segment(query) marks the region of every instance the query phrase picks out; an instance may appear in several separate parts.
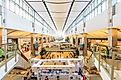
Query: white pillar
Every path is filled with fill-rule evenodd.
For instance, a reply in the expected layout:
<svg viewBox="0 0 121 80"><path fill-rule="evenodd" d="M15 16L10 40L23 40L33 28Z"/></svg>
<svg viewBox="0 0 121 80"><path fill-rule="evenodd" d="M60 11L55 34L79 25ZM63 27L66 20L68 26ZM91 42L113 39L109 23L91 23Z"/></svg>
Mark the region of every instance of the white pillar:
<svg viewBox="0 0 121 80"><path fill-rule="evenodd" d="M34 53L33 41L34 42L33 36L34 34L32 32L31 37L31 53L33 56Z"/></svg>
<svg viewBox="0 0 121 80"><path fill-rule="evenodd" d="M108 44L110 48L117 46L118 33L118 29L114 28L109 28L108 31L109 31L108 34L109 32L108 36L108 40L109 44Z"/></svg>
<svg viewBox="0 0 121 80"><path fill-rule="evenodd" d="M46 34L46 43L48 43L48 36Z"/></svg>
<svg viewBox="0 0 121 80"><path fill-rule="evenodd" d="M2 13L2 27L3 25L2 34L2 44L3 44L2 48L4 49L5 57L5 70L7 73L7 55L6 57L7 49L7 35L6 22L6 13L7 15L6 10L6 0L3 0L2 3L2 10L3 8Z"/></svg>
<svg viewBox="0 0 121 80"><path fill-rule="evenodd" d="M43 47L43 34L41 37L41 51Z"/></svg>
<svg viewBox="0 0 121 80"><path fill-rule="evenodd" d="M111 73L111 80L114 80L114 67L115 63L114 65L115 56L114 47L118 46L117 45L118 33L118 29L114 28L109 28L109 34L108 39L109 43L109 47L113 49L109 52L111 52L112 60Z"/></svg>
<svg viewBox="0 0 121 80"><path fill-rule="evenodd" d="M2 48L4 49L5 57L5 72L7 72L7 54L6 56L7 52L7 29L3 28L2 31Z"/></svg>
<svg viewBox="0 0 121 80"><path fill-rule="evenodd" d="M77 48L78 46L78 35L76 35L75 42Z"/></svg>
<svg viewBox="0 0 121 80"><path fill-rule="evenodd" d="M0 35L1 33L0 38L0 47L2 47L2 30L1 32Z"/></svg>
<svg viewBox="0 0 121 80"><path fill-rule="evenodd" d="M108 35L108 39L109 45L108 43L109 47L109 48L116 47L117 46L117 42L118 34L117 29L113 28L113 15L112 6L113 8L112 4L112 0L108 0L108 27L109 27L108 32L109 34ZM110 75L111 80L114 80L114 64L112 64L111 71L111 77ZM114 62L114 58L115 58L114 54L113 49L109 52L111 52L112 58L112 62Z"/></svg>

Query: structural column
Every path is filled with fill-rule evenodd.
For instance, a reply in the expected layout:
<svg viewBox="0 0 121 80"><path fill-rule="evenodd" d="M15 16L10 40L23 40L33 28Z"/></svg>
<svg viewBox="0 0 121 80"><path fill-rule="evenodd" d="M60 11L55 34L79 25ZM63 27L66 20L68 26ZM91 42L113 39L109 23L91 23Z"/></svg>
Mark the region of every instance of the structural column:
<svg viewBox="0 0 121 80"><path fill-rule="evenodd" d="M118 34L118 29L116 28L109 28L108 31L109 31L108 34L109 32L108 36L108 40L109 44L108 44L110 48L115 47L117 46Z"/></svg>
<svg viewBox="0 0 121 80"><path fill-rule="evenodd" d="M77 48L78 46L78 35L76 35L75 42Z"/></svg>
<svg viewBox="0 0 121 80"><path fill-rule="evenodd" d="M71 36L71 42L73 45L73 36L71 34L70 38Z"/></svg>
<svg viewBox="0 0 121 80"><path fill-rule="evenodd" d="M112 0L108 0L108 28L109 26L108 31L109 34L108 35L108 39L109 45L108 43L110 50L111 48L110 52L112 56L112 62L111 73L110 78L111 76L111 80L114 80L114 64L115 66L114 62L115 58L114 52L112 48L116 47L117 45L118 34L117 30L119 29L113 28L113 11Z"/></svg>
<svg viewBox="0 0 121 80"><path fill-rule="evenodd" d="M112 58L112 63L111 61L112 65L111 69L111 73L110 77L111 75L111 80L114 80L114 67L115 63L114 65L115 61L114 63L115 59L115 54L114 47L118 46L117 45L118 35L118 29L114 28L109 28L108 30L109 32L108 39L110 51Z"/></svg>
<svg viewBox="0 0 121 80"><path fill-rule="evenodd" d="M5 57L5 72L7 72L7 35L6 22L6 15L7 15L6 11L7 13L6 8L6 0L3 0L2 3L2 10L3 8L2 13L2 27L3 25L2 34L2 48L4 49Z"/></svg>
<svg viewBox="0 0 121 80"><path fill-rule="evenodd" d="M7 30L8 29L4 28L2 30L2 44L5 45L7 44Z"/></svg>
<svg viewBox="0 0 121 80"><path fill-rule="evenodd" d="M7 72L7 30L8 29L4 28L2 30L2 48L4 49L5 59L5 72Z"/></svg>
<svg viewBox="0 0 121 80"><path fill-rule="evenodd" d="M83 42L84 46L83 53L84 56L87 56L87 33L83 33Z"/></svg>
<svg viewBox="0 0 121 80"><path fill-rule="evenodd" d="M48 43L48 36L46 34L46 43Z"/></svg>
<svg viewBox="0 0 121 80"><path fill-rule="evenodd" d="M74 46L75 44L75 39L73 35L72 36L72 42Z"/></svg>
<svg viewBox="0 0 121 80"><path fill-rule="evenodd" d="M41 37L41 51L43 47L43 34Z"/></svg>
<svg viewBox="0 0 121 80"><path fill-rule="evenodd" d="M2 33L0 33L1 34L0 37L0 47L2 47Z"/></svg>
<svg viewBox="0 0 121 80"><path fill-rule="evenodd" d="M34 42L33 37L33 32L31 35L31 50L32 56L34 53L34 51L33 40Z"/></svg>
<svg viewBox="0 0 121 80"><path fill-rule="evenodd" d="M50 44L50 36L48 36L48 41Z"/></svg>

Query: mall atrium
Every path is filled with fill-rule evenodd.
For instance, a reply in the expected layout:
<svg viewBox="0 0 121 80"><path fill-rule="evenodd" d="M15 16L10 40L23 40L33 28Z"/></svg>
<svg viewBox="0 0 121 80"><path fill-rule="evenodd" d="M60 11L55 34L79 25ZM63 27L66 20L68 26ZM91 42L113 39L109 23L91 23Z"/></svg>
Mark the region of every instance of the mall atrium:
<svg viewBox="0 0 121 80"><path fill-rule="evenodd" d="M0 80L121 80L121 0L0 0Z"/></svg>

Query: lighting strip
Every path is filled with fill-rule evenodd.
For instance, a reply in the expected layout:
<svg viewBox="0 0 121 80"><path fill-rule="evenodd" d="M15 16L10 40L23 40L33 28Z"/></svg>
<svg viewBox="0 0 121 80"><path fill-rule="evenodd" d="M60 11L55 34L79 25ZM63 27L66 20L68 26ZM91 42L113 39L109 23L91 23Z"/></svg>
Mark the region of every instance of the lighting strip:
<svg viewBox="0 0 121 80"><path fill-rule="evenodd" d="M36 13L40 16L39 17L41 17L41 18L48 26L48 27L54 31L52 28L51 26L50 28L50 26L40 15L41 14L39 14L38 13L29 3L29 1L24 0L33 10L35 13ZM45 26L41 21L40 23ZM34 16L34 18L35 18L35 17Z"/></svg>
<svg viewBox="0 0 121 80"><path fill-rule="evenodd" d="M69 27L70 29L73 24L78 18L79 16L80 18L80 16L85 10L93 0L91 0L86 6L75 19L66 30L66 33L69 29Z"/></svg>
<svg viewBox="0 0 121 80"><path fill-rule="evenodd" d="M53 23L53 26L54 24L56 31L57 29L57 28L52 17L48 8L44 0L42 0L45 7Z"/></svg>
<svg viewBox="0 0 121 80"><path fill-rule="evenodd" d="M74 2L72 2L68 13L66 19L62 30L64 30L65 27L67 23L70 13L74 4L75 0L72 1Z"/></svg>

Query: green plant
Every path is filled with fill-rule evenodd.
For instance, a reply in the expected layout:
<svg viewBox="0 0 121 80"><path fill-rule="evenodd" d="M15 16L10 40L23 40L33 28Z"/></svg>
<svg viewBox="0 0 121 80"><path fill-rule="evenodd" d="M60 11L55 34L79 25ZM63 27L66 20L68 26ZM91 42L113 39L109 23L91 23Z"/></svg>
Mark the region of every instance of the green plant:
<svg viewBox="0 0 121 80"><path fill-rule="evenodd" d="M0 56L3 56L4 54L4 50L2 49L0 49Z"/></svg>

